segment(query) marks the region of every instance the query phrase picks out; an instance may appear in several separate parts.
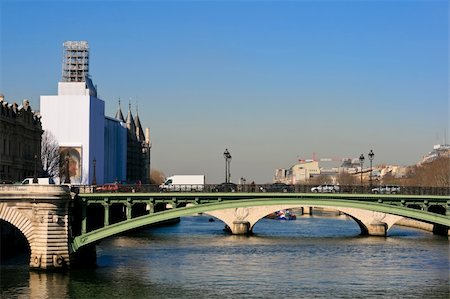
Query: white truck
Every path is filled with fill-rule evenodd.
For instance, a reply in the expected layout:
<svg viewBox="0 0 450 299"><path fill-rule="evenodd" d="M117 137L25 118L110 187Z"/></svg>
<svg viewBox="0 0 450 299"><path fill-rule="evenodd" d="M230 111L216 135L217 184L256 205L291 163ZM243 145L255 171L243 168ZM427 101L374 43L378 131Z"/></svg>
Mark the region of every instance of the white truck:
<svg viewBox="0 0 450 299"><path fill-rule="evenodd" d="M159 186L161 191L203 191L205 184L205 175L174 175L167 178L164 183Z"/></svg>

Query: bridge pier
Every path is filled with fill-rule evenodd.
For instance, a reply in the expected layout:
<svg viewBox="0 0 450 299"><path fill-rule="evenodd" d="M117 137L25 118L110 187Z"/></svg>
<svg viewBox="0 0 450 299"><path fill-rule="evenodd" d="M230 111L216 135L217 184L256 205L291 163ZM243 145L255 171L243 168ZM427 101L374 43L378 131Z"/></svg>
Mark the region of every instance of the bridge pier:
<svg viewBox="0 0 450 299"><path fill-rule="evenodd" d="M339 212L340 211L353 218L357 222L361 229L361 234L365 235L376 236L381 236L385 237L389 229L397 222L404 217L378 212L376 212L354 208L339 208Z"/></svg>
<svg viewBox="0 0 450 299"><path fill-rule="evenodd" d="M31 253L29 265L31 269L48 270L55 270L64 268L70 266L69 231L69 206L71 202L70 192L68 186L47 186L37 185L23 186L8 186L0 187L0 197L1 201L0 206L0 219L10 223L23 233L29 244Z"/></svg>
<svg viewBox="0 0 450 299"><path fill-rule="evenodd" d="M305 206L307 207L301 207L302 215L313 215L313 207L309 207Z"/></svg>
<svg viewBox="0 0 450 299"><path fill-rule="evenodd" d="M251 233L250 226L250 222L241 220L237 220L232 222L234 223L230 229L232 234L237 235L243 235Z"/></svg>
<svg viewBox="0 0 450 299"><path fill-rule="evenodd" d="M387 234L388 226L386 223L379 221L374 221L367 226L368 234L368 235L373 236L381 236L385 237Z"/></svg>

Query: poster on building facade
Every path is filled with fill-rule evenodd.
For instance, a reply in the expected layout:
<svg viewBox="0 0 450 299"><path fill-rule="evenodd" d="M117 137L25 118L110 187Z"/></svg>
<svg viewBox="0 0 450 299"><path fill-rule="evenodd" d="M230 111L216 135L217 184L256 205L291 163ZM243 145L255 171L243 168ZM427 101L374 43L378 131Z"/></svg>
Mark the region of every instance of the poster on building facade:
<svg viewBox="0 0 450 299"><path fill-rule="evenodd" d="M82 177L82 150L81 146L60 146L60 168L61 166L60 175L60 182L67 182L68 177L70 179L70 183L74 183L77 184L81 183Z"/></svg>

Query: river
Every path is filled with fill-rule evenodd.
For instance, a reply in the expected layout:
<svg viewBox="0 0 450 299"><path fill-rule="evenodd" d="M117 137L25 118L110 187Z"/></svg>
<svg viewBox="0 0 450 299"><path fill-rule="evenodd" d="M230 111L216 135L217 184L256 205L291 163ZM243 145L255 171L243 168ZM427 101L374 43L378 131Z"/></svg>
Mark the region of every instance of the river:
<svg viewBox="0 0 450 299"><path fill-rule="evenodd" d="M300 216L297 220L285 221L263 219L255 225L253 236L233 236L223 231L223 223L219 221L209 222L209 216L182 217L178 224L163 227L146 229L128 235L114 237L100 243L97 247L97 267L93 269L76 269L63 273L29 272L26 257L17 257L2 261L1 270L1 298L221 298L450 298L449 257L449 241L447 237L437 236L424 231L402 227L392 227L387 238L359 236L359 228L354 221L343 216Z"/></svg>

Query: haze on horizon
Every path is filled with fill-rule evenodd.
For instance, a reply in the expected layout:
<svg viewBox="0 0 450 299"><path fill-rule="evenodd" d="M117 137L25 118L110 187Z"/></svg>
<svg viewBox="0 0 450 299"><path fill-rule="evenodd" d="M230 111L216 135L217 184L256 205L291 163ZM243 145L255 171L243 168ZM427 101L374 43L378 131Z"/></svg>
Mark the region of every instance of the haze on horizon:
<svg viewBox="0 0 450 299"><path fill-rule="evenodd" d="M222 154L227 147L232 156L231 169L232 181L237 182L240 177L259 183L271 182L275 168L288 168L301 158L310 159L314 153L318 158L357 157L362 153L366 156L372 148L375 153L374 164L414 164L436 144L448 140L449 118L448 86L449 50L449 5L448 1L248 1L219 2L161 1L6 1L0 3L0 91L8 102L20 102L25 98L30 99L32 108L39 110L39 96L57 94L57 82L61 80L62 42L69 40L88 40L90 48L90 76L98 87L99 97L105 101L107 115L114 116L120 97L123 113L127 113L129 101L136 116L136 102L142 124L152 131L152 167L161 170L166 174L206 174L208 184L223 182L225 162Z"/></svg>

